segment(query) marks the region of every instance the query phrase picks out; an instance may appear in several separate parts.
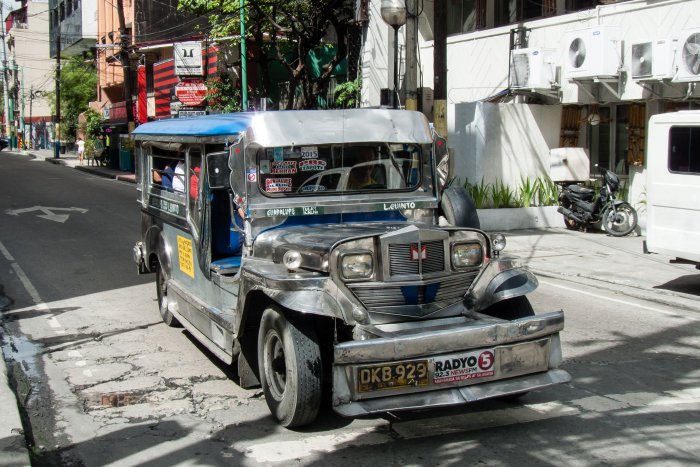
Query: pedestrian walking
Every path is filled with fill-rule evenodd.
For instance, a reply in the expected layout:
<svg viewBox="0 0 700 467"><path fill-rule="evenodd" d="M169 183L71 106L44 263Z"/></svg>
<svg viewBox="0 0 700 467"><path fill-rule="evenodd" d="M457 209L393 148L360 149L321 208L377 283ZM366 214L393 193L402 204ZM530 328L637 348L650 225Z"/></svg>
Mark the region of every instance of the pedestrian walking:
<svg viewBox="0 0 700 467"><path fill-rule="evenodd" d="M81 139L83 138L78 138L77 145L78 149L77 149L79 161L80 165L83 165L83 160L85 148L85 142Z"/></svg>

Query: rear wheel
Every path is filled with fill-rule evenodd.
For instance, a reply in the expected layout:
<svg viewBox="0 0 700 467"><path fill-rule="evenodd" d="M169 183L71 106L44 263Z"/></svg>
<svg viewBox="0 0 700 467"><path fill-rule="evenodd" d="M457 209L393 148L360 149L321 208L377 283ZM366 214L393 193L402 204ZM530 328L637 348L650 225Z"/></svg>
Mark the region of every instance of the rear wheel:
<svg viewBox="0 0 700 467"><path fill-rule="evenodd" d="M291 321L275 307L269 307L263 312L258 338L258 356L260 380L268 406L273 415L282 426L289 427L301 426L310 423L316 419L321 402L322 386L322 369L320 349L314 328L306 324Z"/></svg>
<svg viewBox="0 0 700 467"><path fill-rule="evenodd" d="M181 325L168 309L168 300L167 279L161 265L159 263L156 272L156 281L158 305L161 317L165 324L172 327L181 327Z"/></svg>
<svg viewBox="0 0 700 467"><path fill-rule="evenodd" d="M611 209L606 210L603 216L603 224L605 231L611 235L618 237L625 236L632 232L637 227L638 217L636 210L628 203L624 202L616 205Z"/></svg>

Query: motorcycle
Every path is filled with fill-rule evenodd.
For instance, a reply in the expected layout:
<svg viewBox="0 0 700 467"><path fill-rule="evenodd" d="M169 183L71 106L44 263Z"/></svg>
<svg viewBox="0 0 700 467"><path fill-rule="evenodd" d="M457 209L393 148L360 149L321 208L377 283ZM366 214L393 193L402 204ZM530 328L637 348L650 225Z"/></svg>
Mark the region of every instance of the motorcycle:
<svg viewBox="0 0 700 467"><path fill-rule="evenodd" d="M616 173L599 166L602 180L602 185L596 198L594 190L577 184L563 185L559 195L559 207L557 211L562 214L567 228L571 230L586 230L599 222L608 234L618 237L628 235L637 227L638 215L635 209L628 203L615 198L615 193L619 190L620 180Z"/></svg>

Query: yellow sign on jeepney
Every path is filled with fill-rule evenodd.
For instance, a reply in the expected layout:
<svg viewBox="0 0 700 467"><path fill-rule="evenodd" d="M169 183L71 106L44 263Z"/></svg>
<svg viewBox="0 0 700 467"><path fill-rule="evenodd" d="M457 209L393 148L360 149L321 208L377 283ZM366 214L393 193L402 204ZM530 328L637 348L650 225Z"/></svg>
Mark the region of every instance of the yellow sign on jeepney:
<svg viewBox="0 0 700 467"><path fill-rule="evenodd" d="M180 270L189 276L194 278L194 273L193 252L192 241L184 237L177 236L178 248L178 257Z"/></svg>

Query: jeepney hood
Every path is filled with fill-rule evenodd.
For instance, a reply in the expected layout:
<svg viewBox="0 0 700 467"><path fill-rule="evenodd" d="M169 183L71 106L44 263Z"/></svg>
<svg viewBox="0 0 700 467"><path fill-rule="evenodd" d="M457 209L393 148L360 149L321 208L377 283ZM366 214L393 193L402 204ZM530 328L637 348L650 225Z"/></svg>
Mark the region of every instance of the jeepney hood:
<svg viewBox="0 0 700 467"><path fill-rule="evenodd" d="M319 225L299 225L275 228L262 233L256 237L253 249L253 257L281 262L285 253L290 250L299 251L304 259L303 263L305 267L321 271L328 272L329 251L339 242L354 239L382 235L386 233L400 230L412 225L405 222L371 222L363 223L327 224ZM421 225L420 229L439 229L426 225Z"/></svg>

